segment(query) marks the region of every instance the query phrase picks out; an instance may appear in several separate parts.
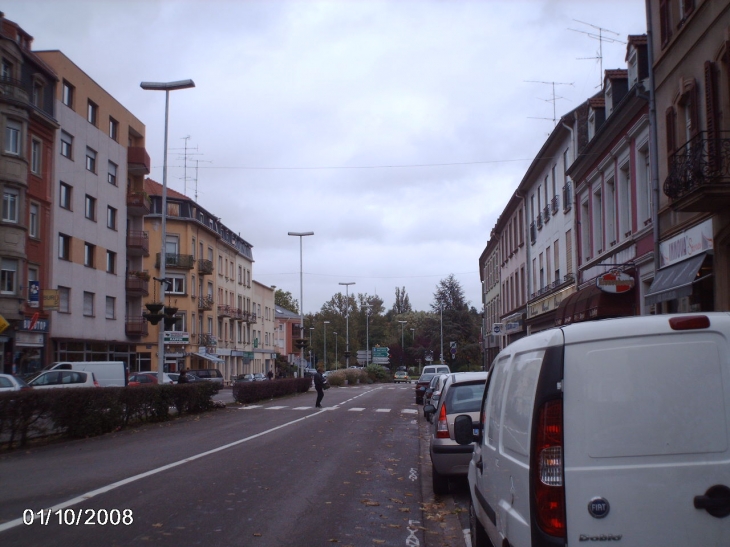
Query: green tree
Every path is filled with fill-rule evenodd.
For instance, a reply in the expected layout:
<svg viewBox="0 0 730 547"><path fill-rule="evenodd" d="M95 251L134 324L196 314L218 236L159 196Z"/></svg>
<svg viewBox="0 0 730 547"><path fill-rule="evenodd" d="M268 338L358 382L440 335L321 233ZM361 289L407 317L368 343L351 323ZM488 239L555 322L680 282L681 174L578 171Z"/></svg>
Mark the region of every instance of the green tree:
<svg viewBox="0 0 730 547"><path fill-rule="evenodd" d="M411 312L413 311L410 303L408 295L404 287L395 287L395 300L390 312L391 315L398 315Z"/></svg>
<svg viewBox="0 0 730 547"><path fill-rule="evenodd" d="M299 313L299 305L297 300L293 298L291 292L287 291L286 292L281 289L276 289L275 294L275 305L286 309L290 311L295 313Z"/></svg>

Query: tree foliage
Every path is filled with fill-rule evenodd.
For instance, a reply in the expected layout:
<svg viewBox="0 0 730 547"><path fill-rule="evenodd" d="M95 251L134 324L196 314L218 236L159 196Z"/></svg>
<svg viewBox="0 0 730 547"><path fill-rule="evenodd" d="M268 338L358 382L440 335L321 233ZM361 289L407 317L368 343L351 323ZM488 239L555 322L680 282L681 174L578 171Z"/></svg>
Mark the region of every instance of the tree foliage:
<svg viewBox="0 0 730 547"><path fill-rule="evenodd" d="M390 312L390 315L398 315L411 312L413 311L410 303L408 295L404 287L395 287L395 300Z"/></svg>
<svg viewBox="0 0 730 547"><path fill-rule="evenodd" d="M276 289L275 294L275 305L286 309L294 313L299 313L299 305L297 300L293 298L291 292L287 291L286 292L281 289Z"/></svg>

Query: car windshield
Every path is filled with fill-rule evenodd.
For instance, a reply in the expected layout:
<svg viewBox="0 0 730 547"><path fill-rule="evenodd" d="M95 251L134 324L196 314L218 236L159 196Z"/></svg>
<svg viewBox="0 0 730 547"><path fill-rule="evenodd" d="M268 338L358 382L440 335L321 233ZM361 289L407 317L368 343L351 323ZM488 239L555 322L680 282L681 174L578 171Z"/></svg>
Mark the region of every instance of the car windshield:
<svg viewBox="0 0 730 547"><path fill-rule="evenodd" d="M444 403L449 414L453 414L473 412L479 412L485 387L485 382L475 384L457 384L453 385L448 389Z"/></svg>
<svg viewBox="0 0 730 547"><path fill-rule="evenodd" d="M430 382L432 379L436 374L434 373L425 373L424 375L423 373L419 379L419 382Z"/></svg>

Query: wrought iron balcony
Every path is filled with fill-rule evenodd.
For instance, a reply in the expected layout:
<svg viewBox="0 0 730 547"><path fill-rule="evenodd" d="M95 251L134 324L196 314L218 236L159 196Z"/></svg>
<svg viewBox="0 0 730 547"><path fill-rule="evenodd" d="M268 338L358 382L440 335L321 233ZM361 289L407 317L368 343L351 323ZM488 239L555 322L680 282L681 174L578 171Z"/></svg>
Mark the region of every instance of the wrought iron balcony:
<svg viewBox="0 0 730 547"><path fill-rule="evenodd" d="M550 211L550 207L549 205L545 205L544 209L543 207L543 211L544 223L546 224L548 223L551 217Z"/></svg>
<svg viewBox="0 0 730 547"><path fill-rule="evenodd" d="M217 339L214 335L207 333L201 333L197 335L198 337L198 345L205 346L217 346Z"/></svg>
<svg viewBox="0 0 730 547"><path fill-rule="evenodd" d="M126 240L127 256L149 256L149 241L148 232L144 231L127 231Z"/></svg>
<svg viewBox="0 0 730 547"><path fill-rule="evenodd" d="M194 267L195 261L192 255L166 253L166 268L183 269L191 270ZM160 253L157 253L155 267L160 268Z"/></svg>
<svg viewBox="0 0 730 547"><path fill-rule="evenodd" d="M197 263L199 275L209 275L213 273L213 263L211 260L203 259L198 259Z"/></svg>
<svg viewBox="0 0 730 547"><path fill-rule="evenodd" d="M151 201L148 195L142 192L131 192L126 195L127 207L127 212L132 216L143 216L149 214L151 210Z"/></svg>
<svg viewBox="0 0 730 547"><path fill-rule="evenodd" d="M530 239L532 244L534 244L536 240L536 225L534 221L530 223Z"/></svg>
<svg viewBox="0 0 730 547"><path fill-rule="evenodd" d="M543 225L542 214L540 213L538 213L536 220L536 225L538 230L541 230Z"/></svg>
<svg viewBox="0 0 730 547"><path fill-rule="evenodd" d="M201 296L198 301L198 309L200 310L209 311L213 309L214 301L213 296Z"/></svg>
<svg viewBox="0 0 730 547"><path fill-rule="evenodd" d="M725 131L701 132L672 154L669 159L669 173L663 188L665 194L670 198L672 209L681 212L713 212L726 210L730 203L730 132Z"/></svg>
<svg viewBox="0 0 730 547"><path fill-rule="evenodd" d="M572 206L572 182L568 180L562 189L563 195L563 209L565 213L570 210Z"/></svg>
<svg viewBox="0 0 730 547"><path fill-rule="evenodd" d="M125 320L125 332L127 336L141 337L148 335L148 322L141 316L139 317L127 317Z"/></svg>
<svg viewBox="0 0 730 547"><path fill-rule="evenodd" d="M217 308L217 312L218 316L225 317L231 317L232 315L232 309L230 306L226 305L218 305Z"/></svg>
<svg viewBox="0 0 730 547"><path fill-rule="evenodd" d="M552 198L551 203L551 211L553 215L557 214L559 210L559 197L560 196L556 195Z"/></svg>
<svg viewBox="0 0 730 547"><path fill-rule="evenodd" d="M237 308L231 308L231 318L238 321L242 321L244 318L244 313L241 309Z"/></svg>
<svg viewBox="0 0 730 547"><path fill-rule="evenodd" d="M256 313L250 313L250 316L248 322L251 323L257 323L257 317Z"/></svg>
<svg viewBox="0 0 730 547"><path fill-rule="evenodd" d="M149 295L149 281L138 275L132 274L127 274L125 281L125 288L127 296L132 297L141 297Z"/></svg>

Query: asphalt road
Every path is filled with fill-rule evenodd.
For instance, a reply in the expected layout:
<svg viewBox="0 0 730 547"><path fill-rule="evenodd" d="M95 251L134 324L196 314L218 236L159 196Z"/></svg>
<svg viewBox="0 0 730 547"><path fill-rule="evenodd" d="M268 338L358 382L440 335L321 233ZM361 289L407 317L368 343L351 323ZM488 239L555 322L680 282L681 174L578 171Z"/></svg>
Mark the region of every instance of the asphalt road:
<svg viewBox="0 0 730 547"><path fill-rule="evenodd" d="M325 394L324 409L314 409L314 392L241 408L235 407L86 440L61 443L3 455L0 459L0 544L19 546L135 545L149 543L165 546L209 545L280 546L464 545L462 509L449 497L442 499L430 495L430 477L421 477L423 468L431 468L426 444L424 461L423 433L425 424L414 401L412 385L387 385L330 388Z"/></svg>

